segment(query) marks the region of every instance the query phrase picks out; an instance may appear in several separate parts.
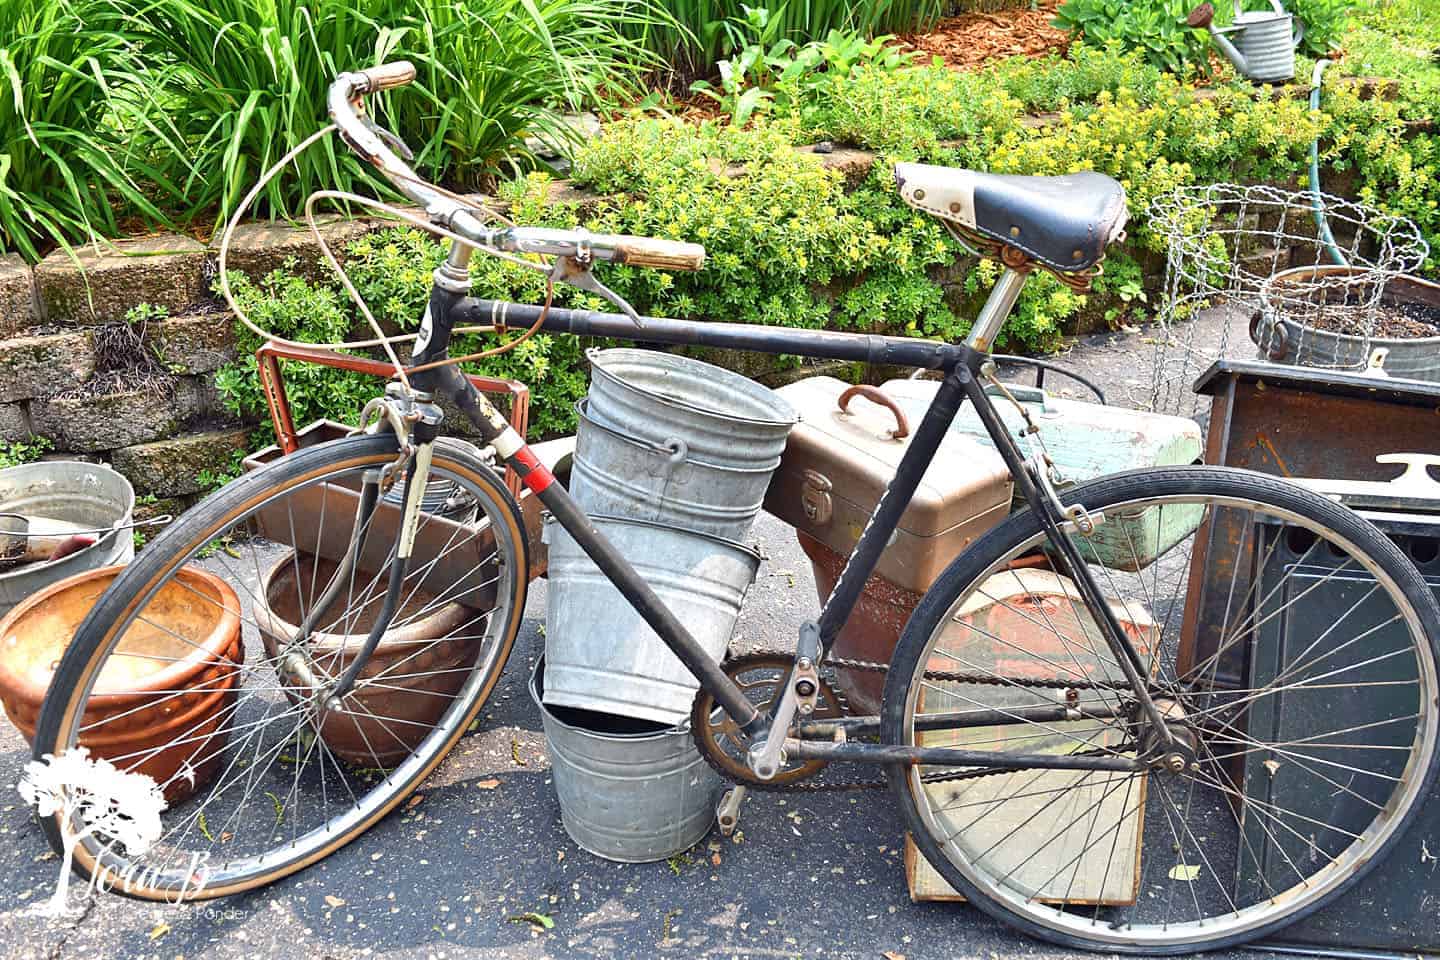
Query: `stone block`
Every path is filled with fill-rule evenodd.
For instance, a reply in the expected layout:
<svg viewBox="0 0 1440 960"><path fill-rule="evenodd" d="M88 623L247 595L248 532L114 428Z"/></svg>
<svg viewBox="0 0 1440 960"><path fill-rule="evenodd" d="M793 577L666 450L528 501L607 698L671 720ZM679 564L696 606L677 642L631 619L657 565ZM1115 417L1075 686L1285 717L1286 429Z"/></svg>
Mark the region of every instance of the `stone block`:
<svg viewBox="0 0 1440 960"><path fill-rule="evenodd" d="M238 422L237 417L225 407L218 390L214 372L191 376L180 377L175 384L175 399L177 416L181 422L203 420L213 423L218 422L233 423Z"/></svg>
<svg viewBox="0 0 1440 960"><path fill-rule="evenodd" d="M123 320L127 311L142 302L165 308L172 314L181 314L206 296L208 285L205 279L207 252L205 246L185 236L161 235L107 245L78 247L71 253L60 249L43 259L33 271L42 320L53 323L95 324Z"/></svg>
<svg viewBox="0 0 1440 960"><path fill-rule="evenodd" d="M33 400L30 405L30 419L36 433L56 439L58 445L70 450L88 452L109 450L154 440L172 434L181 420L173 394L169 391L151 387L97 396L68 396Z"/></svg>
<svg viewBox="0 0 1440 960"><path fill-rule="evenodd" d="M27 439L32 433L27 415L23 405L19 403L2 403L0 407L0 442L9 442Z"/></svg>
<svg viewBox="0 0 1440 960"><path fill-rule="evenodd" d="M95 368L92 339L88 331L57 334L21 337L0 341L0 402L48 396L74 389L89 379Z"/></svg>
<svg viewBox="0 0 1440 960"><path fill-rule="evenodd" d="M9 337L34 323L34 312L31 269L23 259L14 254L0 254L0 338Z"/></svg>
<svg viewBox="0 0 1440 960"><path fill-rule="evenodd" d="M153 494L158 497L174 497L197 493L203 489L196 478L203 469L215 470L228 465L233 451L247 449L248 431L243 427L187 434L173 438L116 449L112 455L112 466L130 480L139 494Z"/></svg>
<svg viewBox="0 0 1440 960"><path fill-rule="evenodd" d="M179 374L197 374L210 372L234 360L237 354L233 319L229 313L206 313L153 322L146 326L145 338L172 372Z"/></svg>
<svg viewBox="0 0 1440 960"><path fill-rule="evenodd" d="M293 272L311 279L330 279L334 273L323 258L320 246L307 224L253 222L239 225L234 232L227 255L227 270L242 272L256 279L294 260ZM319 222L319 231L336 257L343 262L346 244L385 225L377 220L330 218ZM212 242L212 252L218 257L219 235Z"/></svg>

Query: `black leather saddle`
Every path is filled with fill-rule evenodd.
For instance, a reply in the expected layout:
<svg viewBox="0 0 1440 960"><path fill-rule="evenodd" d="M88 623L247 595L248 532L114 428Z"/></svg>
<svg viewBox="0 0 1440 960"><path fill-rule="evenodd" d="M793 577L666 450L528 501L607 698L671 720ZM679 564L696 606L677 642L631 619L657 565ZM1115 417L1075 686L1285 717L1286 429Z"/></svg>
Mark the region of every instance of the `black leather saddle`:
<svg viewBox="0 0 1440 960"><path fill-rule="evenodd" d="M972 231L988 239L1016 248L1043 265L1066 274L1087 270L1100 262L1109 243L1123 238L1128 212L1124 188L1110 177L1092 171L1052 177L997 175L964 169L903 162L895 167L896 183L907 204Z"/></svg>

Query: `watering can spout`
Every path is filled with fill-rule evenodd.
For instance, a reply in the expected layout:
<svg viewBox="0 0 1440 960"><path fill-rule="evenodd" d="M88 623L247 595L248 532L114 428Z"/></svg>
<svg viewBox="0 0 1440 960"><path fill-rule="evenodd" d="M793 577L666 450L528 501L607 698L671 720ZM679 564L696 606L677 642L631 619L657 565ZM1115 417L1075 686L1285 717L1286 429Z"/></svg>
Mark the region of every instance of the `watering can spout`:
<svg viewBox="0 0 1440 960"><path fill-rule="evenodd" d="M1220 51L1236 68L1243 75L1248 75L1246 58L1213 23L1215 12L1213 5L1209 2L1205 2L1190 12L1186 19L1187 25L1193 28L1208 30L1215 44Z"/></svg>

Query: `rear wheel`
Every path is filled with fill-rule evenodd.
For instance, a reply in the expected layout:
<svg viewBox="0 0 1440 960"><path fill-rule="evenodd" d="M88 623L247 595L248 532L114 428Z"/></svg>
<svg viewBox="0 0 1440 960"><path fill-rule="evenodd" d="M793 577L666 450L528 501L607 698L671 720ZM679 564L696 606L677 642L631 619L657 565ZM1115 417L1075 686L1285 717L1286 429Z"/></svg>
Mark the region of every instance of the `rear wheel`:
<svg viewBox="0 0 1440 960"><path fill-rule="evenodd" d="M1105 517L1093 537L1069 534L1129 640L1173 743L1159 741L1072 581L1055 571L1057 553L1029 511L1010 519L955 561L926 594L904 632L886 685L883 720L886 742L1026 754L1062 754L1149 759L1136 771L912 767L890 769L891 780L918 848L949 884L985 911L1032 934L1068 946L1118 953L1174 954L1244 942L1274 931L1335 899L1391 849L1431 789L1437 767L1437 651L1440 617L1434 598L1404 553L1369 522L1321 497L1261 475L1218 467L1142 470L1083 485L1061 498Z"/></svg>
<svg viewBox="0 0 1440 960"><path fill-rule="evenodd" d="M397 614L348 695L337 703L328 695L377 618L394 558L403 482L381 485L372 511L364 508L364 485L397 457L394 438L385 435L350 438L302 450L234 482L187 513L148 546L94 605L61 661L38 721L35 757L84 747L122 772L141 773L156 781L168 801L155 842L142 851L106 830L89 833L75 811L62 810L42 821L58 851L66 834L78 838L74 865L85 875L103 869L111 887L150 899L209 898L262 886L322 858L353 839L395 807L429 774L466 730L500 675L521 621L528 579L527 543L519 511L496 472L466 443L438 441Z"/></svg>

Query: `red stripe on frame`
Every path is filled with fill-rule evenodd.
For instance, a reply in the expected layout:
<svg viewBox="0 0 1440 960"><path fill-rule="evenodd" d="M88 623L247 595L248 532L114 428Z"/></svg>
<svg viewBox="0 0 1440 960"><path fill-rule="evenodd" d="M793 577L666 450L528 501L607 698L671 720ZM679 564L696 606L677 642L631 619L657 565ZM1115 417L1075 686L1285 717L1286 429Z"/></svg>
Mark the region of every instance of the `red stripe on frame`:
<svg viewBox="0 0 1440 960"><path fill-rule="evenodd" d="M536 494L540 494L555 481L555 477L535 456L528 446L522 446L514 455L512 466L516 468L526 486Z"/></svg>

